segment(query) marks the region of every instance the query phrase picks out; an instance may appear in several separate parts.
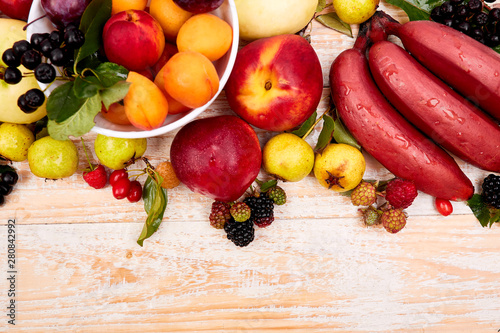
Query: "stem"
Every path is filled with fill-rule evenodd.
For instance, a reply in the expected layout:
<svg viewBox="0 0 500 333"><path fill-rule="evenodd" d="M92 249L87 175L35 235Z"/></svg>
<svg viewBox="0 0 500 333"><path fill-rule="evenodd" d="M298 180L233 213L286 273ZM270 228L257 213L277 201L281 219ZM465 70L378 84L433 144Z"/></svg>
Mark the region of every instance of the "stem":
<svg viewBox="0 0 500 333"><path fill-rule="evenodd" d="M83 137L81 137L82 145L88 162L90 167L90 170L93 171L94 169L94 168L91 163L90 160L90 159L85 146Z"/></svg>
<svg viewBox="0 0 500 333"><path fill-rule="evenodd" d="M304 135L302 138L304 141L307 137L312 131L319 122L327 112L331 110L330 105L323 113L315 122Z"/></svg>

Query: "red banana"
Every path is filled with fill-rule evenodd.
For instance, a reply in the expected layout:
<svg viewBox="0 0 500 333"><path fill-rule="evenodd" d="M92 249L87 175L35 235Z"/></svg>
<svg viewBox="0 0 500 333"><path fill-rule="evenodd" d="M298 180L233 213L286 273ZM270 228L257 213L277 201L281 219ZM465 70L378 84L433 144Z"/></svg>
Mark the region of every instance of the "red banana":
<svg viewBox="0 0 500 333"><path fill-rule="evenodd" d="M377 85L387 99L407 120L441 146L462 159L482 169L495 172L500 172L500 127L489 117L431 73L401 47L389 41L381 41L374 44L369 50L369 68Z"/></svg>
<svg viewBox="0 0 500 333"><path fill-rule="evenodd" d="M431 21L411 21L401 25L396 22L386 22L387 33L396 35L401 41L406 50L428 69L463 95L478 105L496 119L500 121L500 55L493 50L470 37L450 27Z"/></svg>
<svg viewBox="0 0 500 333"><path fill-rule="evenodd" d="M365 54L368 41L364 24L359 34L353 49L343 51L332 64L330 72L331 93L341 119L362 147L385 167L397 177L413 181L419 190L435 197L451 200L466 200L470 198L474 191L472 183L462 171L452 157L422 134L399 114L387 101L376 86L369 72L367 59Z"/></svg>

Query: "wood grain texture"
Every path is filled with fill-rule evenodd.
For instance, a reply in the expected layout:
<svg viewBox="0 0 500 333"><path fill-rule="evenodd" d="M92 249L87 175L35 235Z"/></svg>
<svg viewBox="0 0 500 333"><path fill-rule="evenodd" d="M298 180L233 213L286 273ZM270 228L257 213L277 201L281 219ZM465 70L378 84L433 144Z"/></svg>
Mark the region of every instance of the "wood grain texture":
<svg viewBox="0 0 500 333"><path fill-rule="evenodd" d="M268 228L256 230L256 240L245 248L237 248L225 238L224 232L210 227L208 217L212 200L192 192L182 185L168 192L169 201L162 227L140 248L136 242L146 217L142 203L132 204L114 199L109 185L101 190L91 189L80 177L86 165L81 142L75 139L81 158L77 174L65 179L53 181L36 178L30 172L27 162L13 163L20 173L20 181L0 211L0 263L6 272L7 222L9 218L16 220L17 253L16 326L7 325L7 316L0 316L0 332L277 332L496 332L500 327L500 227L482 228L464 203L454 203L454 213L447 217L439 216L433 205L433 198L421 193L410 208L407 226L399 234L389 234L381 226L365 228L356 207L350 205L349 198L322 188L311 174L299 183L282 183L288 195L287 205L275 207L275 222ZM310 30L312 44L322 62L324 77L324 98L318 108L319 115L327 108L329 92L328 72L331 63L341 51L352 46L354 40L314 22ZM148 140L147 156L153 165L169 158L169 148L176 131ZM365 179L388 179L393 176L370 156L365 155L368 166ZM223 93L202 117L232 113ZM488 173L456 159L477 188ZM380 7L402 22L407 20L404 12L382 1ZM6 274L0 280L0 307L8 306ZM275 134L256 129L262 145ZM96 135L91 133L84 136L86 147L91 149ZM313 146L319 135L320 125L306 140ZM264 179L270 177L262 171L259 178Z"/></svg>

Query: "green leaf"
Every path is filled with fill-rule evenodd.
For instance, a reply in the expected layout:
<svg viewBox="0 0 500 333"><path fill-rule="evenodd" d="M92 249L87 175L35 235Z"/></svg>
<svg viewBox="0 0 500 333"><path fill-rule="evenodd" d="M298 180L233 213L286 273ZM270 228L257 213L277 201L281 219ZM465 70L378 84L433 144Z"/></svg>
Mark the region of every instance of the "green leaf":
<svg viewBox="0 0 500 333"><path fill-rule="evenodd" d="M335 129L333 133L333 137L337 143L343 143L348 144L356 148L361 150L361 147L356 140L344 125L340 119L339 117L336 118L334 127Z"/></svg>
<svg viewBox="0 0 500 333"><path fill-rule="evenodd" d="M267 181L264 183L260 185L260 189L262 192L266 192L273 187L275 187L277 185L277 181L276 179L272 179L272 180Z"/></svg>
<svg viewBox="0 0 500 333"><path fill-rule="evenodd" d="M323 116L323 127L318 138L317 145L316 143L315 150L321 150L327 146L331 141L335 127L335 123L332 117L326 114L324 115Z"/></svg>
<svg viewBox="0 0 500 333"><path fill-rule="evenodd" d="M321 23L327 27L347 35L347 36L352 37L353 37L352 32L350 25L342 21L335 12L331 12L331 13L320 15L316 17L316 20Z"/></svg>
<svg viewBox="0 0 500 333"><path fill-rule="evenodd" d="M76 97L81 99L88 98L95 96L99 91L99 90L103 88L99 81L95 76L91 76L83 78L80 76L76 76L74 83L73 92Z"/></svg>
<svg viewBox="0 0 500 333"><path fill-rule="evenodd" d="M475 216L483 227L491 227L492 224L496 222L500 222L500 211L494 209L490 209L487 204L483 200L481 194L474 194L467 202L467 204L470 208Z"/></svg>
<svg viewBox="0 0 500 333"><path fill-rule="evenodd" d="M99 95L95 95L95 96L85 99L80 108L73 115L62 122L57 122L53 120L49 120L48 125L48 131L51 137L57 140L67 140L69 135L71 135L76 137L81 136L89 132L95 124L94 121L95 116L101 111L101 99Z"/></svg>
<svg viewBox="0 0 500 333"><path fill-rule="evenodd" d="M70 81L54 89L51 93L47 100L46 106L48 118L53 121L60 122L64 121L76 113L82 106L85 100L76 97L73 90L74 82Z"/></svg>
<svg viewBox="0 0 500 333"><path fill-rule="evenodd" d="M327 7L326 0L319 0L318 3L316 10L317 14L318 13L322 11Z"/></svg>
<svg viewBox="0 0 500 333"><path fill-rule="evenodd" d="M137 242L141 246L143 246L143 241L153 235L159 227L162 221L163 217L168 201L167 190L161 187L162 177L156 172L154 172L156 180L149 176L144 185L143 190L144 209L148 215L142 231Z"/></svg>
<svg viewBox="0 0 500 333"><path fill-rule="evenodd" d="M85 10L82 16L79 29L85 34L85 41L81 48L77 52L75 59L76 65L80 61L96 52L102 44L102 31L105 24L111 15L111 8L112 0L92 0Z"/></svg>
<svg viewBox="0 0 500 333"><path fill-rule="evenodd" d="M291 132L291 133L296 135L300 137L303 137L308 131L315 122L316 121L317 113L315 110L314 112L298 129Z"/></svg>
<svg viewBox="0 0 500 333"><path fill-rule="evenodd" d="M127 79L129 71L124 67L114 63L109 62L105 62L100 64L94 71L103 87L108 88L112 86L121 81L125 81Z"/></svg>
<svg viewBox="0 0 500 333"><path fill-rule="evenodd" d="M108 88L104 89L100 91L100 95L103 103L106 108L109 108L110 105L123 99L127 93L129 89L131 83L129 82L121 81Z"/></svg>
<svg viewBox="0 0 500 333"><path fill-rule="evenodd" d="M498 53L500 53L500 45L495 47L492 49Z"/></svg>
<svg viewBox="0 0 500 333"><path fill-rule="evenodd" d="M386 2L390 4L394 5L404 10L408 16L410 21L419 20L428 20L431 12L433 8L438 6L442 4L446 0L387 0Z"/></svg>

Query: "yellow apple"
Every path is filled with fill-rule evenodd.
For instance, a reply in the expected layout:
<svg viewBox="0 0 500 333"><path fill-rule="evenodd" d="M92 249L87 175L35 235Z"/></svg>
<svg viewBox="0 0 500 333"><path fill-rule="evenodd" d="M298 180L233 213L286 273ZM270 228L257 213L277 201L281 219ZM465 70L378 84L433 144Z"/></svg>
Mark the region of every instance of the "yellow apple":
<svg viewBox="0 0 500 333"><path fill-rule="evenodd" d="M293 34L299 31L305 27L313 17L319 0L235 0L239 23L240 37L245 40L252 40L284 34Z"/></svg>
<svg viewBox="0 0 500 333"><path fill-rule="evenodd" d="M45 104L29 115L25 113L17 106L17 101L18 97L33 88L40 88L34 76L22 78L20 83L13 85L9 85L0 79L0 100L2 104L0 111L0 122L5 122L23 124L31 123L43 118L46 114ZM6 18L0 18L0 31L2 31L2 37L0 40L0 56L7 49L12 47L13 43L20 40L26 39L26 33L22 28L27 24L24 21ZM21 65L20 69L22 73L30 72ZM0 67L7 67L0 58Z"/></svg>

